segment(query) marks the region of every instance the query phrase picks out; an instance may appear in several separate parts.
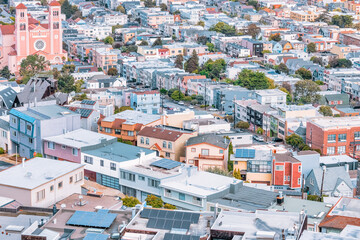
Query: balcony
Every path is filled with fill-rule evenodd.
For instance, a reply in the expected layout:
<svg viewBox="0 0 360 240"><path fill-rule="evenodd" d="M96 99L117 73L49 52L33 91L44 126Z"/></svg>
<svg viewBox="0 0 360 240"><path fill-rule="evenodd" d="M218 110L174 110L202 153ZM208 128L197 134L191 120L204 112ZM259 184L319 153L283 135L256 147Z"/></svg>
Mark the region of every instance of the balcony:
<svg viewBox="0 0 360 240"><path fill-rule="evenodd" d="M215 155L205 155L199 154L199 155L198 159L211 160L216 160L223 161L224 159L224 155L219 155L221 156Z"/></svg>

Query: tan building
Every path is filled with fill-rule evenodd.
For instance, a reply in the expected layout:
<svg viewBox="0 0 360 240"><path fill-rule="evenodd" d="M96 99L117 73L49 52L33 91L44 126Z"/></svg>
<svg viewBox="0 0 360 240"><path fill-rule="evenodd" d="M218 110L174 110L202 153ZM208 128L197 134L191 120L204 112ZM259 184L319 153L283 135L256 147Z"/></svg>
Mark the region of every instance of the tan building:
<svg viewBox="0 0 360 240"><path fill-rule="evenodd" d="M194 111L190 110L187 110L179 112L172 112L164 110L163 115L161 115L161 119L162 119L161 123L164 125L180 128L184 127L183 126L183 122L189 120L191 120L195 118L195 114Z"/></svg>
<svg viewBox="0 0 360 240"><path fill-rule="evenodd" d="M350 47L344 44L337 44L333 46L330 50L331 53L337 54L340 59L342 59L346 58L346 55L351 51Z"/></svg>
<svg viewBox="0 0 360 240"><path fill-rule="evenodd" d="M314 22L316 18L320 17L319 16L319 14L314 12L308 11L291 11L290 14L290 19L292 19L296 21L303 22Z"/></svg>
<svg viewBox="0 0 360 240"><path fill-rule="evenodd" d="M197 132L190 130L165 126L158 126L154 127L145 127L138 133L137 138L137 146L150 149L156 151L158 156L166 158L177 161L180 161L182 157L185 157L185 144L188 139L192 137L197 136Z"/></svg>
<svg viewBox="0 0 360 240"><path fill-rule="evenodd" d="M40 207L49 207L61 200L75 193L81 193L81 187L84 183L84 165L65 161L61 161L43 158L33 158L33 159L26 161L22 164L17 165L0 172L0 196L11 198L25 206Z"/></svg>
<svg viewBox="0 0 360 240"><path fill-rule="evenodd" d="M199 170L203 171L209 168L214 168L227 169L228 157L228 152L230 141L222 136L210 134L206 135L202 135L195 137L189 139L186 144L186 164L197 166Z"/></svg>

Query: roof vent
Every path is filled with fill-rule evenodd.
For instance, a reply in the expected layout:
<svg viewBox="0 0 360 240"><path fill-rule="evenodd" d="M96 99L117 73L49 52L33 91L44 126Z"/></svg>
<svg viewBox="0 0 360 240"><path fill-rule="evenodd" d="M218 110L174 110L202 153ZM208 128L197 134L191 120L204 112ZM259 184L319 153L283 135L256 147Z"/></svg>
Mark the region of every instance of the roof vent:
<svg viewBox="0 0 360 240"><path fill-rule="evenodd" d="M31 178L32 174L31 172L27 172L25 175L25 177Z"/></svg>

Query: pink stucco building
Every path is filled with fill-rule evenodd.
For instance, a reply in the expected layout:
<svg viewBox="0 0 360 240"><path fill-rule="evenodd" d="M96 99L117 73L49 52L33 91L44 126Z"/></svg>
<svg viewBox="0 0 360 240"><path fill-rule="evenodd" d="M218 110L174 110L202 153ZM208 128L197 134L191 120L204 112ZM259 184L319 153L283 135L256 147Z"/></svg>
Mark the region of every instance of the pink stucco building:
<svg viewBox="0 0 360 240"><path fill-rule="evenodd" d="M8 66L10 71L14 73L18 71L20 67L21 61L29 55L37 54L44 57L52 64L58 64L67 58L67 53L63 50L62 45L61 9L61 5L56 1L54 1L49 4L49 18L48 16L49 23L45 24L41 24L38 20L34 19L27 11L27 7L21 3L16 7L15 25L0 26L0 68Z"/></svg>

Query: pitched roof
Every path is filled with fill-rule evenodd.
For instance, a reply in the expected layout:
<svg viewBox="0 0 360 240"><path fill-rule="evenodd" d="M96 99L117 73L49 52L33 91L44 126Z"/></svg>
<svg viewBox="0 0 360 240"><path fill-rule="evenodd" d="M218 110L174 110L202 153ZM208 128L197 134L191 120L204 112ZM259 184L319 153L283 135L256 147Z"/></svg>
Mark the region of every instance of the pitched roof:
<svg viewBox="0 0 360 240"><path fill-rule="evenodd" d="M6 106L6 108L11 109L14 103L15 99L17 95L17 92L10 87L9 87L0 91L0 95L3 100L3 102Z"/></svg>
<svg viewBox="0 0 360 240"><path fill-rule="evenodd" d="M61 6L60 3L56 1L52 1L49 5L50 6Z"/></svg>
<svg viewBox="0 0 360 240"><path fill-rule="evenodd" d="M13 25L4 25L0 26L0 27L2 35L9 35L14 34L15 28L15 26Z"/></svg>
<svg viewBox="0 0 360 240"><path fill-rule="evenodd" d="M22 3L21 3L17 5L16 9L27 9L27 7Z"/></svg>
<svg viewBox="0 0 360 240"><path fill-rule="evenodd" d="M155 138L164 140L169 141L176 141L179 137L183 135L183 133L179 131L170 130L164 129L160 127L144 127L138 134L138 136L142 136Z"/></svg>
<svg viewBox="0 0 360 240"><path fill-rule="evenodd" d="M224 149L228 148L229 144L229 140L228 140L222 136L220 136L212 134L206 134L208 135L203 135L191 138L187 140L186 146L189 146L203 143L207 143Z"/></svg>
<svg viewBox="0 0 360 240"><path fill-rule="evenodd" d="M336 167L326 168L326 170L324 176L324 180L323 187L324 191L333 191L338 185L340 179L340 181L344 181L350 188L353 188L349 174L342 165L341 167ZM320 166L319 168L313 169L314 175L316 179L317 184L321 184L322 180L323 170ZM320 186L318 186L319 188L320 190Z"/></svg>

